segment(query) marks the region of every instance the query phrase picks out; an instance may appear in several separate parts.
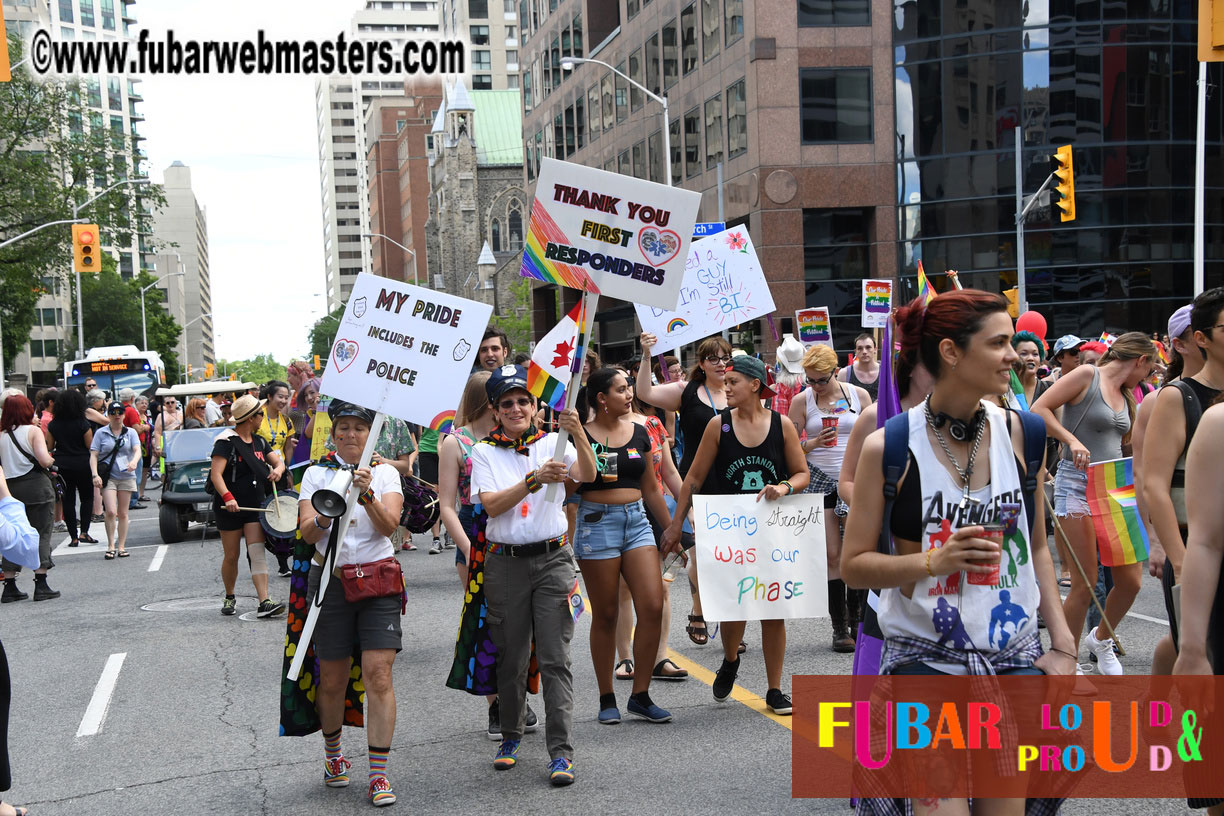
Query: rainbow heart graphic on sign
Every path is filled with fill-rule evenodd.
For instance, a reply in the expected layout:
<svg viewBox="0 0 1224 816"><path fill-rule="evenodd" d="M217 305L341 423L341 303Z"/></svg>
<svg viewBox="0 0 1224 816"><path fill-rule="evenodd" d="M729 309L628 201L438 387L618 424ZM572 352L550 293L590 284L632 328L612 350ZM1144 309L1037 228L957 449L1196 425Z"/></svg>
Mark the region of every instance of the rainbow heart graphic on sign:
<svg viewBox="0 0 1224 816"><path fill-rule="evenodd" d="M670 333L686 328L688 324L684 319L677 317L670 320L667 325L667 332Z"/></svg>
<svg viewBox="0 0 1224 816"><path fill-rule="evenodd" d="M868 313L888 314L890 306L891 288L888 283L867 283L865 289L865 308Z"/></svg>
<svg viewBox="0 0 1224 816"><path fill-rule="evenodd" d="M453 430L456 413L454 410L446 410L434 417L429 426L433 430L435 430L442 434L450 434Z"/></svg>

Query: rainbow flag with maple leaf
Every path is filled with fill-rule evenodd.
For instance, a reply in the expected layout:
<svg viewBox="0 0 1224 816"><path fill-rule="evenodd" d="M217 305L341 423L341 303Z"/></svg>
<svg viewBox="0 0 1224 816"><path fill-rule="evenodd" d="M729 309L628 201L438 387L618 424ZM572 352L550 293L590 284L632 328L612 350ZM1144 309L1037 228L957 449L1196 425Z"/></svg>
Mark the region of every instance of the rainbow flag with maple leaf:
<svg viewBox="0 0 1224 816"><path fill-rule="evenodd" d="M536 346L528 366L528 391L555 410L564 409L566 391L585 354L585 339L580 332L585 316L582 309L586 298L582 298L575 306Z"/></svg>

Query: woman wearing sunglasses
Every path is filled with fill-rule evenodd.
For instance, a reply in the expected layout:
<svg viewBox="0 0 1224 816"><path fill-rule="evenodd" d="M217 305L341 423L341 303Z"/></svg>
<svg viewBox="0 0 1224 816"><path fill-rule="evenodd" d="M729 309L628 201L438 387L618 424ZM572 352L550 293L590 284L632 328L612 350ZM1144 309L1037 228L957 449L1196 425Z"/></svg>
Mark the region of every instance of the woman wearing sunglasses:
<svg viewBox="0 0 1224 816"><path fill-rule="evenodd" d="M788 415L801 435L807 431L802 446L807 459L810 477L808 492L824 494L826 547L828 566L829 606L833 632L832 651L846 653L854 651L854 636L861 618L865 592L848 590L841 579L839 566L842 546L840 520L848 513L845 503L839 501L837 487L848 438L864 408L872 403L872 397L865 388L838 380L837 354L830 346L812 345L801 359L808 387L791 402Z"/></svg>
<svg viewBox="0 0 1224 816"><path fill-rule="evenodd" d="M716 335L702 340L697 349L697 362L687 380L654 385L651 376L651 350L657 342L656 336L649 332L641 334L642 358L636 378L637 394L641 401L665 410L678 412L677 428L684 451L678 468L681 479L685 478L693 462L705 428L718 412L727 407L724 376L731 359L731 345L724 339ZM688 574L693 601L693 609L686 631L696 645L705 645L709 638L700 603L696 559L690 557Z"/></svg>

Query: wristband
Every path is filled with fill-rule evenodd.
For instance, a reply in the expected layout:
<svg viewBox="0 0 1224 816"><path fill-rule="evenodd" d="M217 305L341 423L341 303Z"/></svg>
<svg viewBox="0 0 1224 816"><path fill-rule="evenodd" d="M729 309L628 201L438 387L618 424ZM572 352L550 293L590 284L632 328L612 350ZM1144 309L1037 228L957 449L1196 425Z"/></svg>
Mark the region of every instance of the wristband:
<svg viewBox="0 0 1224 816"><path fill-rule="evenodd" d="M543 487L542 483L538 481L536 470L532 470L526 474L524 481L529 493L536 493Z"/></svg>
<svg viewBox="0 0 1224 816"><path fill-rule="evenodd" d="M319 523L320 516L316 514L313 520L315 525L318 529L326 531L326 530L330 529L330 525L325 526Z"/></svg>
<svg viewBox="0 0 1224 816"><path fill-rule="evenodd" d="M367 488L358 498L359 504L365 506L375 501L376 497L371 488Z"/></svg>
<svg viewBox="0 0 1224 816"><path fill-rule="evenodd" d="M932 572L930 564L931 557L934 548L932 548L927 550L925 561L925 566L927 574L933 578L937 576Z"/></svg>
<svg viewBox="0 0 1224 816"><path fill-rule="evenodd" d="M227 490L222 496L223 502L227 503L231 501L235 501L233 494Z"/></svg>
<svg viewBox="0 0 1224 816"><path fill-rule="evenodd" d="M794 491L793 485L788 480L784 480L777 485L780 486L785 485L788 491L787 495L793 495Z"/></svg>

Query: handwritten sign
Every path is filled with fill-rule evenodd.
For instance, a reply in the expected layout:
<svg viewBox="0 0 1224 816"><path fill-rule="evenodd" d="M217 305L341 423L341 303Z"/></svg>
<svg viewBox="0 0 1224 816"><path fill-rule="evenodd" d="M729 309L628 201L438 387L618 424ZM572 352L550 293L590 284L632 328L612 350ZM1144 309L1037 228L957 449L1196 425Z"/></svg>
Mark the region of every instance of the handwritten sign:
<svg viewBox="0 0 1224 816"><path fill-rule="evenodd" d="M816 307L796 311L796 324L798 328L798 338L805 346L813 344L823 344L832 347L831 331L828 307Z"/></svg>
<svg viewBox="0 0 1224 816"><path fill-rule="evenodd" d="M775 305L746 227L738 226L724 232L693 241L687 257L679 302L673 312L638 302L635 307L643 331L655 334L659 340L653 351L660 354L774 312Z"/></svg>
<svg viewBox="0 0 1224 816"><path fill-rule="evenodd" d="M823 497L813 494L794 495L771 502L757 502L755 494L693 496L697 556L703 611L708 620L729 621L824 617L828 615L827 565L825 543Z"/></svg>
<svg viewBox="0 0 1224 816"><path fill-rule="evenodd" d="M335 399L341 399L429 428L442 429L450 425L492 311L492 306L364 273L357 277L332 347L320 391Z"/></svg>
<svg viewBox="0 0 1224 816"><path fill-rule="evenodd" d="M876 280L864 279L862 283L862 326L866 328L882 328L886 326L891 309L892 291L892 283L888 280Z"/></svg>
<svg viewBox="0 0 1224 816"><path fill-rule="evenodd" d="M522 276L666 309L676 307L700 199L699 193L545 157L541 165L521 269Z"/></svg>

